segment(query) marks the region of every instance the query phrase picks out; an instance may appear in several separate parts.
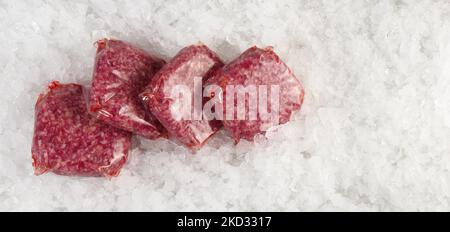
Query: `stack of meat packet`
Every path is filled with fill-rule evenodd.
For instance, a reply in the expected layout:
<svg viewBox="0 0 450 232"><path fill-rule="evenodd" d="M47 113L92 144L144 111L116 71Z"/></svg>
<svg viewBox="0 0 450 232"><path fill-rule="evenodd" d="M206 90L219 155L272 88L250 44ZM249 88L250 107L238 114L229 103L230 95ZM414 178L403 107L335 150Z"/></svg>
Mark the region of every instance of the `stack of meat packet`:
<svg viewBox="0 0 450 232"><path fill-rule="evenodd" d="M36 175L51 172L62 175L75 176L104 176L110 178L118 175L128 158L133 133L147 139L169 138L193 150L200 149L210 137L223 127L237 143L241 138L252 141L256 134L262 134L273 125L287 123L294 111L299 110L303 102L304 92L302 85L292 72L269 47L262 49L255 47L250 48L234 60L225 65L218 55L203 44L192 45L182 49L168 62L124 41L108 39L103 39L96 42L97 49L92 84L88 94L80 84L52 81L44 92L40 94L35 106L35 124L32 148L33 167ZM277 91L277 118L262 117L259 113L253 117L204 117L203 106L212 105L212 115L226 114L244 108L244 112L249 112L254 105L247 96L243 97L249 104L242 106L234 99L240 96L227 90L229 86L276 86L270 93ZM200 93L200 99L195 101L193 94L187 98L193 106L179 107L179 96L173 94L180 85L190 93ZM215 86L215 91L204 97L205 86ZM192 117L179 117L185 114Z"/></svg>

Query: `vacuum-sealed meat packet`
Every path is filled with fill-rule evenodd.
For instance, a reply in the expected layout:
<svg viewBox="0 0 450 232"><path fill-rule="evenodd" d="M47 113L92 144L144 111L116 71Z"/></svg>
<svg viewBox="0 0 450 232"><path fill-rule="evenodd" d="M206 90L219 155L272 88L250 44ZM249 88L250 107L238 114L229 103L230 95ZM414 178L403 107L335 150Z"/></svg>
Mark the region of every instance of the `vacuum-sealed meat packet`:
<svg viewBox="0 0 450 232"><path fill-rule="evenodd" d="M48 172L53 172L60 175L77 176L101 176L112 177L118 175L122 166L126 163L131 143L131 133L124 131L103 123L97 120L93 116L88 113L86 100L82 86L75 84L61 84L55 81L49 84L47 91L41 94L38 99L35 106L35 123L32 150L32 157L35 174L38 175Z"/></svg>
<svg viewBox="0 0 450 232"><path fill-rule="evenodd" d="M92 86L90 92L90 112L94 114L100 120L111 125L137 134L149 139L154 139L165 135L165 130L155 118L145 109L138 95L145 87L156 73L166 62L150 54L123 41L104 39L97 42L97 53L93 76Z"/></svg>
<svg viewBox="0 0 450 232"><path fill-rule="evenodd" d="M263 134L269 129L276 125L283 124L289 121L293 112L300 109L304 98L304 90L301 83L287 66L275 53L270 46L263 49L255 47L251 47L234 60L222 68L212 77L208 80L206 85L215 85L222 91L223 97L218 102L224 113L224 119L223 121L224 129L230 133L237 143L241 138L252 141L257 134Z"/></svg>
<svg viewBox="0 0 450 232"><path fill-rule="evenodd" d="M217 55L206 46L202 44L185 47L157 73L146 88L141 94L143 100L147 107L168 131L170 135L174 137L189 148L198 149L221 127L221 121L204 119L201 112L204 101L202 93L202 85L217 69L224 65ZM182 98L187 99L181 107L179 98L178 100L178 93L183 94ZM193 96L198 94L199 97Z"/></svg>

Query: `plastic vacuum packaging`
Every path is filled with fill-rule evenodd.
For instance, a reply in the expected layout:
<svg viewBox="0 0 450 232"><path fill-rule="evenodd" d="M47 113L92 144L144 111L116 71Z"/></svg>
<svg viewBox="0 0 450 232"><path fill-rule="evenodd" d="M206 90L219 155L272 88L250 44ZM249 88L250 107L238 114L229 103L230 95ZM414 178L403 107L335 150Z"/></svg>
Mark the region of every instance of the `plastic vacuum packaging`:
<svg viewBox="0 0 450 232"><path fill-rule="evenodd" d="M206 46L202 44L188 46L184 48L153 77L149 84L141 94L142 99L146 106L168 131L170 136L174 137L186 146L192 149L198 149L217 131L221 128L221 122L217 120L213 120L205 119L202 114L202 106L206 100L202 98L202 87L204 82L219 68L223 66L223 63L217 55ZM182 99L187 99L184 104L180 104L181 100L179 99L178 90L184 90L185 95L180 93ZM200 96L199 100L195 95L196 95Z"/></svg>
<svg viewBox="0 0 450 232"><path fill-rule="evenodd" d="M304 98L304 90L301 83L287 66L270 47L264 48L251 47L244 52L237 58L218 71L213 77L208 80L206 85L216 85L222 92L222 98L219 98L219 105L224 113L224 119L223 121L224 129L230 133L237 143L241 138L252 141L257 134L261 134L277 125L288 122L293 112L300 109Z"/></svg>
<svg viewBox="0 0 450 232"><path fill-rule="evenodd" d="M47 90L39 96L35 106L35 124L32 148L32 155L33 165L36 175L52 172L60 175L75 176L99 176L112 177L118 175L122 167L126 163L131 143L131 133L100 122L87 112L87 103L82 86L75 84L62 84L55 81L50 83Z"/></svg>
<svg viewBox="0 0 450 232"><path fill-rule="evenodd" d="M149 111L145 109L138 95L150 81L154 75L166 62L148 53L125 42L117 40L104 39L97 42L97 51L90 97L89 109L96 117L104 122L116 127L135 133L149 139L155 139L165 135L165 130Z"/></svg>

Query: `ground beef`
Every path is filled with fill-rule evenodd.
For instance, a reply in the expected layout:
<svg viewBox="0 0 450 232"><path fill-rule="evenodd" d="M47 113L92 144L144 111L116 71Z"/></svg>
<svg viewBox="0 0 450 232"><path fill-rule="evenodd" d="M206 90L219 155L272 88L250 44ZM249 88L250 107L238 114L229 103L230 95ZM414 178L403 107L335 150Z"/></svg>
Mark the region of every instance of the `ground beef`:
<svg viewBox="0 0 450 232"><path fill-rule="evenodd" d="M90 96L90 110L96 117L104 122L116 127L135 133L149 139L154 139L164 135L165 131L158 121L152 116L150 112L146 111L138 96L157 71L166 63L164 61L142 50L128 44L122 41L104 39L97 42L97 52L92 85Z"/></svg>
<svg viewBox="0 0 450 232"><path fill-rule="evenodd" d="M32 157L35 174L38 175L48 172L53 172L60 175L77 176L104 176L108 177L117 176L126 161L131 144L131 133L115 128L98 121L88 113L86 101L82 86L75 84L61 84L57 82L53 82L48 86L48 90L40 95L35 106L35 124L32 148Z"/></svg>
<svg viewBox="0 0 450 232"><path fill-rule="evenodd" d="M175 105L177 101L170 94L174 87L178 85L184 85L194 93L194 78L201 78L199 82L204 82L219 68L224 65L216 54L203 44L189 46L183 49L167 64L158 72L143 92L141 96L147 107L168 131L170 135L176 138L189 148L196 149L200 148L211 135L221 128L221 122L216 120L207 120L203 119L197 120L193 117L189 120L178 120L174 118L171 110Z"/></svg>
<svg viewBox="0 0 450 232"><path fill-rule="evenodd" d="M208 80L207 85L216 84L223 92L223 99L220 103L225 116L227 111L233 110L234 114L231 120L224 116L223 126L230 133L237 143L241 138L252 141L255 135L266 132L271 126L288 122L293 111L299 110L303 102L304 96L304 89L299 81L288 67L280 59L274 52L271 47L262 49L255 47L251 47L234 60L225 66L220 70L214 76ZM238 86L248 87L252 85L258 87L264 85L268 86L268 96L271 92L270 87L274 85L279 86L279 114L278 123L270 119L261 119L259 112L254 120L250 120L249 114L245 119L238 120L237 115L237 96L231 92L227 96L226 86ZM231 105L226 103L226 98L234 95L234 101ZM246 102L245 108L247 113L249 109L249 106ZM247 94L245 101L250 100ZM271 106L270 102L267 107L269 110ZM257 107L254 104L250 107Z"/></svg>

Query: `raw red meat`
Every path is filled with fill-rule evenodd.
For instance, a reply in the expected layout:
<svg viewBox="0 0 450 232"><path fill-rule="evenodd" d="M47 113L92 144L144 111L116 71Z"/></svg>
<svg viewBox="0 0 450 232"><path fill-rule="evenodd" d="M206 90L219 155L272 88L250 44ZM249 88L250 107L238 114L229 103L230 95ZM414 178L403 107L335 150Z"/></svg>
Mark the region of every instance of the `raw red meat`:
<svg viewBox="0 0 450 232"><path fill-rule="evenodd" d="M162 60L157 58L142 50L132 46L122 41L104 39L97 42L98 47L91 91L90 94L90 111L96 115L99 119L111 125L140 135L149 139L154 139L164 135L165 131L158 121L145 109L138 96L157 71L166 63Z"/></svg>
<svg viewBox="0 0 450 232"><path fill-rule="evenodd" d="M226 111L235 112L230 121L225 115L223 123L225 129L229 132L237 143L241 138L252 141L255 135L267 131L271 126L288 122L293 111L299 110L303 102L304 96L304 90L300 82L286 65L274 52L271 47L262 49L255 47L251 47L230 63L224 67L208 80L207 85L215 84L221 88L223 92L223 99L220 103L226 116ZM258 88L265 85L269 89L267 93L271 93L270 86L279 86L279 112L278 123L271 118L261 119L259 111L254 121L250 120L248 114L244 120L238 120L236 113L237 111L237 96L234 94L234 104L227 105L225 100L233 94L227 95L226 86L238 86L240 85L244 87L255 86ZM248 112L250 103L246 103L244 112ZM249 96L245 95L245 100L249 101ZM269 101L267 108L272 107Z"/></svg>
<svg viewBox="0 0 450 232"><path fill-rule="evenodd" d="M77 176L104 176L108 177L117 176L126 161L131 144L131 133L107 125L98 121L88 113L85 96L82 87L76 84L61 84L57 82L51 82L47 91L39 96L35 108L35 124L32 151L32 157L35 174L38 175L48 172L53 172L60 175Z"/></svg>
<svg viewBox="0 0 450 232"><path fill-rule="evenodd" d="M221 126L221 122L203 119L197 120L193 117L189 120L176 120L171 113L171 108L174 108L176 100L169 95L176 85L188 86L186 87L194 93L194 78L201 78L199 82L204 82L212 75L214 71L223 66L223 63L218 56L205 45L200 44L190 46L183 49L167 64L157 73L141 95L144 102L153 114L168 131L170 135L176 138L188 147L193 149L197 149L201 147L209 137L213 135Z"/></svg>

